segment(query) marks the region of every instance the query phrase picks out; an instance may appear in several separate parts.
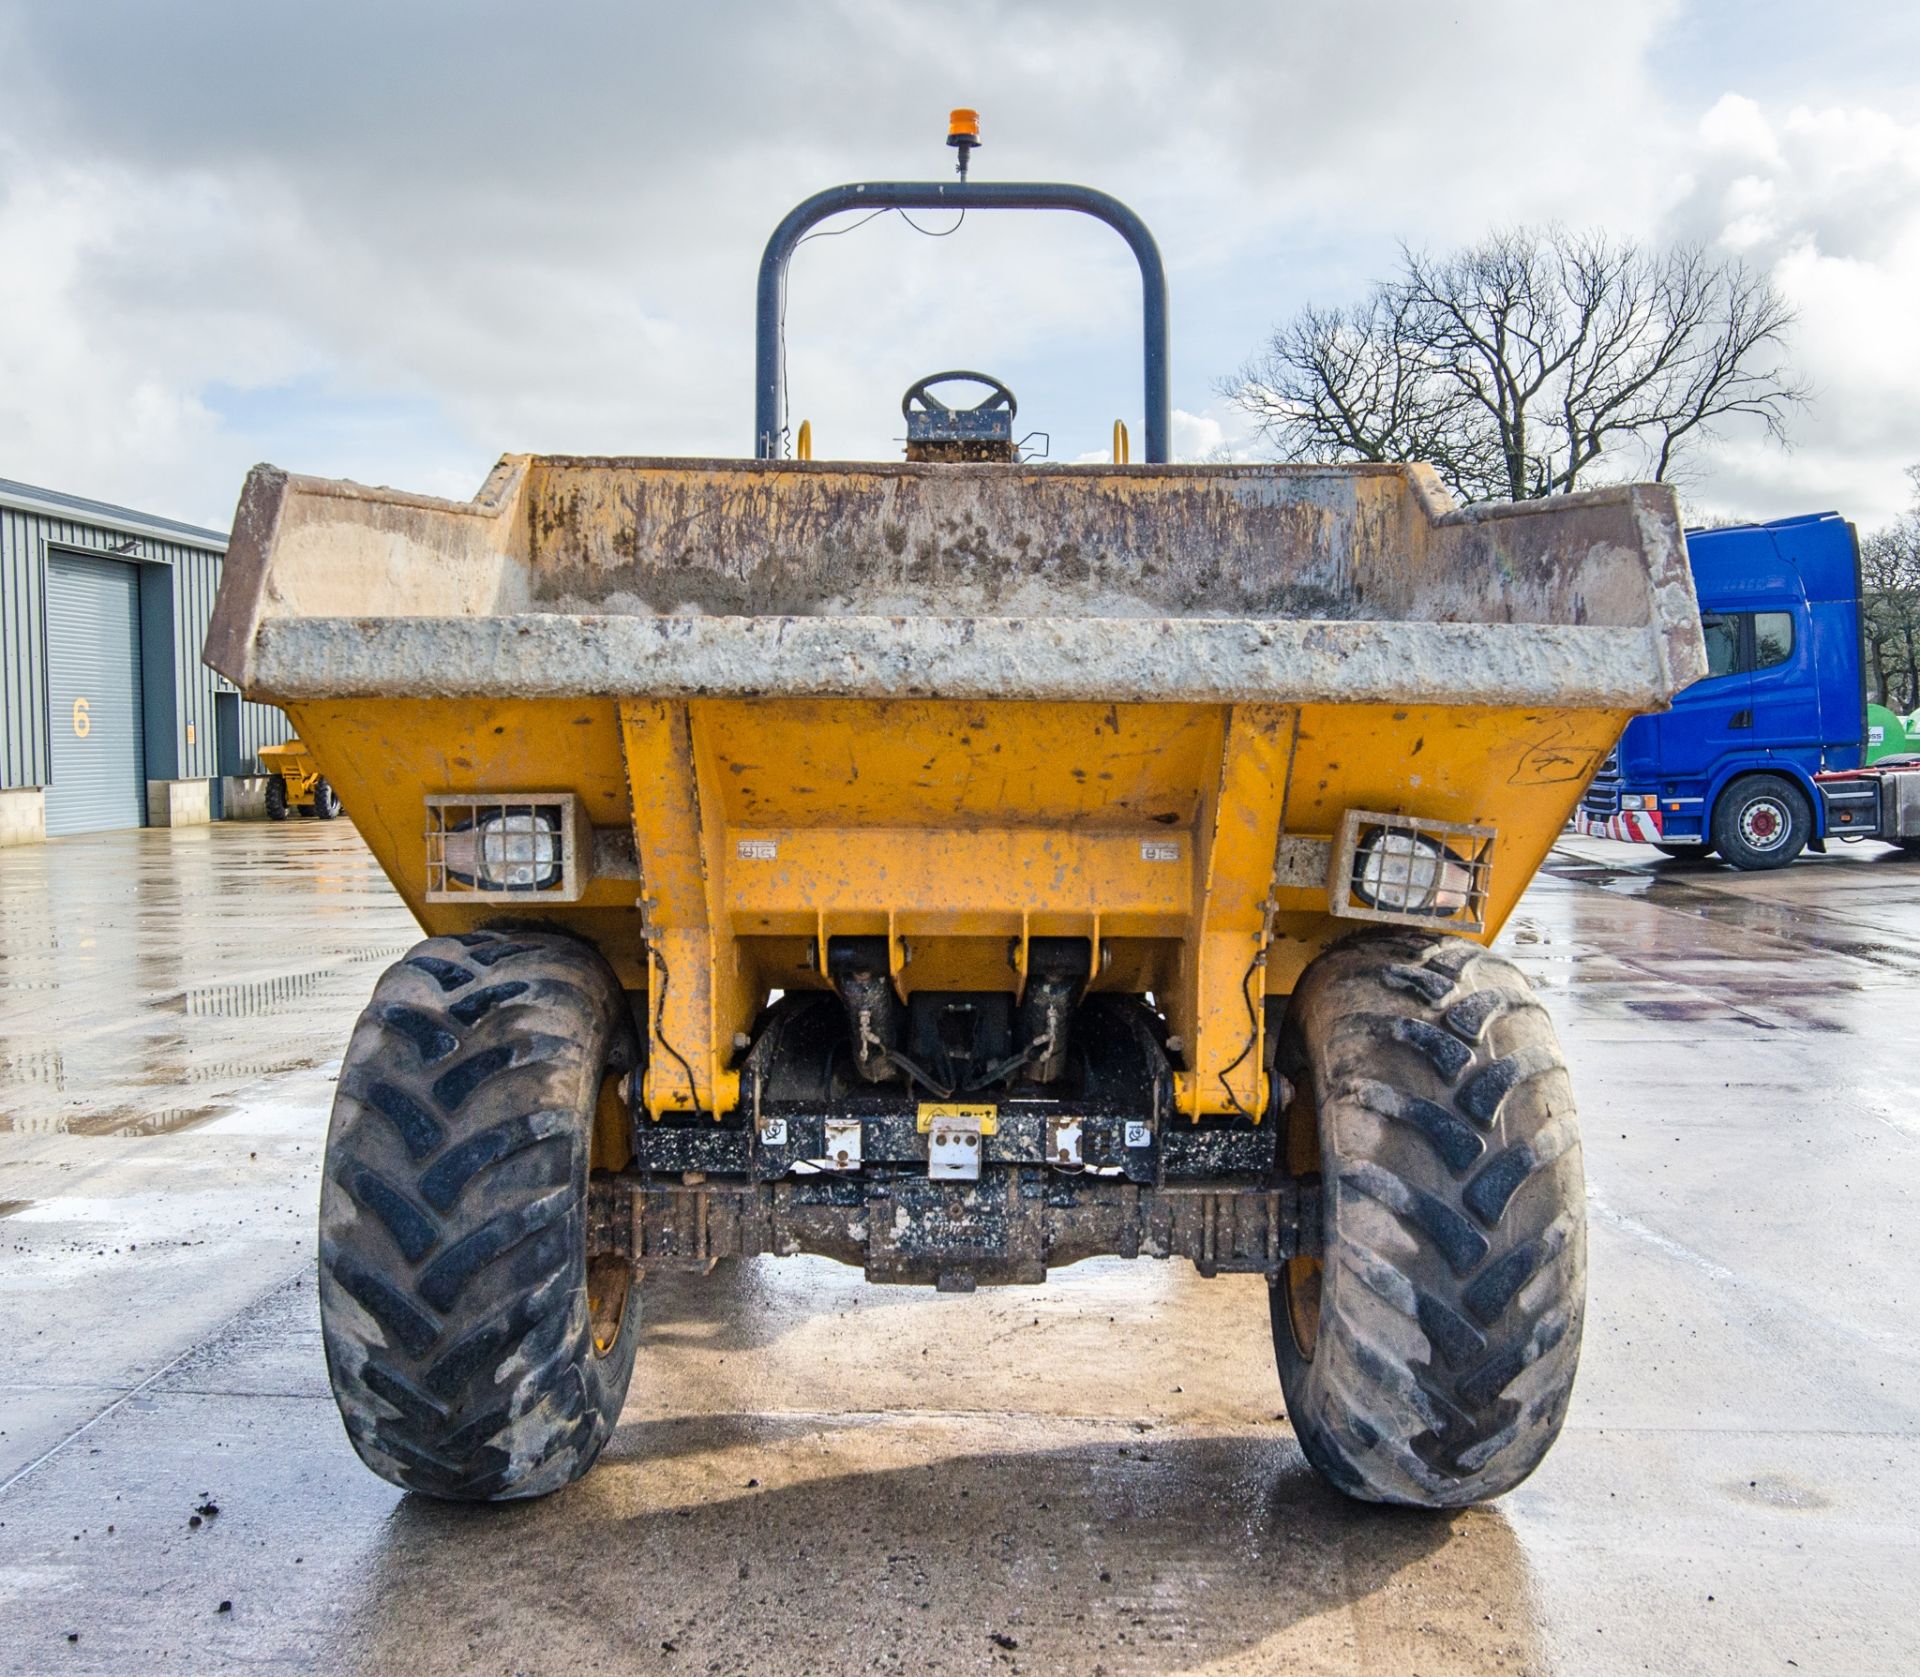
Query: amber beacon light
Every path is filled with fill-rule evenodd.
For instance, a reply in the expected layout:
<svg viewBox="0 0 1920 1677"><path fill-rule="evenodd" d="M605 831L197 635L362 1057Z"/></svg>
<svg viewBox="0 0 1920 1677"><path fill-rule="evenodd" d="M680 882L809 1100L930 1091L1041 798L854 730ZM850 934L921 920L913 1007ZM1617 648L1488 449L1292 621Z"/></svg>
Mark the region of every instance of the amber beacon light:
<svg viewBox="0 0 1920 1677"><path fill-rule="evenodd" d="M958 150L957 171L963 182L966 178L972 150L981 145L979 115L974 109L958 108L950 112L947 143Z"/></svg>

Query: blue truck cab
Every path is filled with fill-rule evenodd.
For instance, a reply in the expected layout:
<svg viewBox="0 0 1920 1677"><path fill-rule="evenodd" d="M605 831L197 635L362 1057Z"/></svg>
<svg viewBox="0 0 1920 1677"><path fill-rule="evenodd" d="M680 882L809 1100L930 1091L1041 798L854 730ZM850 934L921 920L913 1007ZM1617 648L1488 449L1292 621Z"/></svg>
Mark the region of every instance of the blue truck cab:
<svg viewBox="0 0 1920 1677"><path fill-rule="evenodd" d="M1822 513L1767 523L1688 532L1687 546L1708 654L1709 674L1677 695L1669 712L1634 719L1590 785L1576 815L1576 830L1595 836L1649 842L1674 855L1716 852L1738 868L1784 866L1809 845L1822 849L1829 831L1878 830L1878 791L1868 782L1815 782L1819 774L1860 769L1866 731L1862 670L1859 560L1854 528L1836 513Z"/></svg>

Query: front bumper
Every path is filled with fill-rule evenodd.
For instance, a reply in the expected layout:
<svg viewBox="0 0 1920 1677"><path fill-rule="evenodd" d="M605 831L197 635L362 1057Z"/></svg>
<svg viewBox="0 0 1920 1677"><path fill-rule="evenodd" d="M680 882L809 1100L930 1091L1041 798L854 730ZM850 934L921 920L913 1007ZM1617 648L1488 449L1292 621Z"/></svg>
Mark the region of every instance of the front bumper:
<svg viewBox="0 0 1920 1677"><path fill-rule="evenodd" d="M1658 809L1624 810L1605 816L1590 814L1583 808L1576 810L1574 822L1576 832L1586 836L1631 842L1656 843L1663 841L1663 817Z"/></svg>

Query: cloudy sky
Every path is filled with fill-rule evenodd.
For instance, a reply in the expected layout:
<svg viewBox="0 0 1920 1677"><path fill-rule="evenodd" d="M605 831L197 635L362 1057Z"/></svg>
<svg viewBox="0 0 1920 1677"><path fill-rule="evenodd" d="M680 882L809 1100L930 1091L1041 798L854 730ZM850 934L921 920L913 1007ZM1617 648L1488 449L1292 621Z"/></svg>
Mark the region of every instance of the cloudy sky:
<svg viewBox="0 0 1920 1677"><path fill-rule="evenodd" d="M1439 250L1504 223L1553 219L1652 239L1696 237L1769 270L1799 310L1794 359L1820 393L1788 452L1732 435L1699 465L1691 511L1760 517L1836 506L1870 528L1903 509L1920 449L1920 6L1899 0L1616 0L1604 9L1534 0L1188 0L704 3L639 0L0 0L0 474L225 527L242 473L254 460L465 497L503 450L740 455L750 451L752 279L765 236L791 202L842 179L943 177L948 106L983 111L976 179L1063 178L1102 186L1132 203L1155 228L1172 276L1176 444L1187 455L1249 446L1214 387L1293 308L1347 299L1392 268L1399 240ZM1137 278L1117 238L1079 218L999 215L929 240L892 216L797 253L788 300L793 419L812 418L820 456L896 456L899 392L919 374L954 364L999 372L1060 459L1103 449L1114 416L1139 416Z"/></svg>

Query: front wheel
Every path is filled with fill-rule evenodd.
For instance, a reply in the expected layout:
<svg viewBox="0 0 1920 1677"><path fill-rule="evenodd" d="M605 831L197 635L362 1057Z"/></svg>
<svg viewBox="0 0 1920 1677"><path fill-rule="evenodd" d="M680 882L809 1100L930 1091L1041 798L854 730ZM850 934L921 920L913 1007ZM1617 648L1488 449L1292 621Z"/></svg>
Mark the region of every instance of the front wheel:
<svg viewBox="0 0 1920 1677"><path fill-rule="evenodd" d="M331 1388L354 1448L372 1470L395 1485L444 1498L491 1501L544 1495L585 1474L614 1430L633 1370L639 1295L624 1257L591 1251L587 1194L603 1088L639 1058L633 1017L615 975L592 947L559 934L483 931L426 940L382 976L354 1031L341 1070L326 1147L320 1218L320 1312Z"/></svg>
<svg viewBox="0 0 1920 1677"><path fill-rule="evenodd" d="M1727 862L1744 871L1760 871L1786 866L1800 855L1813 833L1812 811L1804 794L1789 781L1770 775L1752 775L1733 782L1717 799L1712 826L1713 842Z"/></svg>
<svg viewBox="0 0 1920 1677"><path fill-rule="evenodd" d="M314 782L312 812L320 820L333 820L342 813L342 806L338 795L324 776L318 776Z"/></svg>
<svg viewBox="0 0 1920 1677"><path fill-rule="evenodd" d="M1584 1186L1570 1081L1551 1024L1522 975L1506 961L1460 938L1402 932L1360 935L1329 948L1309 965L1287 1007L1277 1060L1294 1094L1281 1117L1287 1173L1321 1183L1323 1253L1289 1260L1271 1291L1271 1325L1287 1412L1309 1462L1336 1487L1361 1500L1429 1507L1460 1507L1505 1493L1537 1467L1563 1426L1576 1370L1585 1296Z"/></svg>
<svg viewBox="0 0 1920 1677"><path fill-rule="evenodd" d="M270 821L283 822L288 818L289 807L285 779L277 773L268 777L264 794L266 815Z"/></svg>

